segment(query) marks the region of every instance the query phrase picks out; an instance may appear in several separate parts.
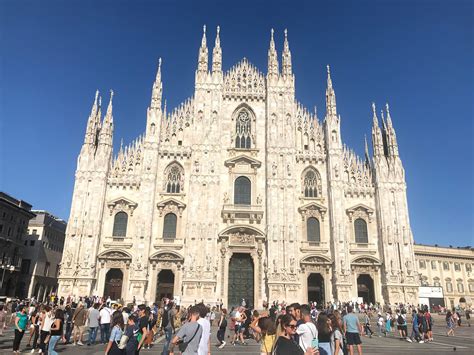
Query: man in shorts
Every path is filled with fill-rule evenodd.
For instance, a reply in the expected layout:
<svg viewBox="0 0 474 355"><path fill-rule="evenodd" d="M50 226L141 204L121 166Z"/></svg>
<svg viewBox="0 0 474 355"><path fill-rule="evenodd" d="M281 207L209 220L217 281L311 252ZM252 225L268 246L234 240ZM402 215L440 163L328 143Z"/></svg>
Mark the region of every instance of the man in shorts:
<svg viewBox="0 0 474 355"><path fill-rule="evenodd" d="M362 354L362 349L360 335L362 328L357 316L353 312L353 307L348 305L347 310L347 314L343 318L343 327L349 347L349 351L350 355L354 355L354 345L358 346L357 347L358 353L360 355Z"/></svg>

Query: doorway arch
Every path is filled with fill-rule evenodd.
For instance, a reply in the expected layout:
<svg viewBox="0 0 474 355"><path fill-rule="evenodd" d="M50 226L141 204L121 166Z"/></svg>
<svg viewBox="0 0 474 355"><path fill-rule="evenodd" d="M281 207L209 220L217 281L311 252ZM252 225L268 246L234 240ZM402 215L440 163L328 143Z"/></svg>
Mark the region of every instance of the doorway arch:
<svg viewBox="0 0 474 355"><path fill-rule="evenodd" d="M121 299L122 295L123 277L123 273L120 269L114 268L108 271L106 275L105 287L104 292L104 296L105 298L109 297L113 300L117 300Z"/></svg>
<svg viewBox="0 0 474 355"><path fill-rule="evenodd" d="M308 298L308 302L317 302L318 305L321 305L325 303L325 297L324 280L323 276L319 273L312 273L308 276L307 280Z"/></svg>
<svg viewBox="0 0 474 355"><path fill-rule="evenodd" d="M228 307L237 306L241 305L243 299L245 299L247 307L253 306L254 302L254 266L252 258L250 254L242 253L236 253L232 255L229 263L228 282Z"/></svg>
<svg viewBox="0 0 474 355"><path fill-rule="evenodd" d="M374 281L373 280L371 276L367 274L360 274L357 278L357 287L358 297L362 298L364 303L375 303Z"/></svg>
<svg viewBox="0 0 474 355"><path fill-rule="evenodd" d="M158 274L157 287L155 299L157 303L158 302L165 298L173 299L174 287L175 276L171 269L162 269Z"/></svg>

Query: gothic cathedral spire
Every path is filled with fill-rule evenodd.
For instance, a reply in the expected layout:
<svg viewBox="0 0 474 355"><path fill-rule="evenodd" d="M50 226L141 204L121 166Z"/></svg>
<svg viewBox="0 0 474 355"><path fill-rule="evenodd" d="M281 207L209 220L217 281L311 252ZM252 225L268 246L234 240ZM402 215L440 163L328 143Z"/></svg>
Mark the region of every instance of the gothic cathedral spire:
<svg viewBox="0 0 474 355"><path fill-rule="evenodd" d="M284 44L282 56L282 73L284 78L287 78L292 76L292 68L291 53L289 48L289 44L287 34L287 29L285 29L284 32L284 36L285 36L284 40Z"/></svg>
<svg viewBox="0 0 474 355"><path fill-rule="evenodd" d="M97 146L97 133L100 128L101 121L101 108L100 110L101 103L101 99L99 95L99 90L97 90L95 96L94 103L93 103L90 115L88 119L85 137L84 144L88 145L92 145Z"/></svg>
<svg viewBox="0 0 474 355"><path fill-rule="evenodd" d="M386 103L387 124L386 133L387 145L389 156L396 157L399 155L398 149L398 145L395 130L393 127L392 121L391 117L388 103Z"/></svg>
<svg viewBox="0 0 474 355"><path fill-rule="evenodd" d="M268 52L268 69L267 74L269 79L276 79L279 75L279 69L278 58L274 40L274 31L272 27L271 32L270 46Z"/></svg>
<svg viewBox="0 0 474 355"><path fill-rule="evenodd" d="M201 46L199 50L198 63L198 73L201 73L206 74L208 71L208 51L206 37L206 25L204 25L203 28L203 34L201 44Z"/></svg>
<svg viewBox="0 0 474 355"><path fill-rule="evenodd" d="M326 100L326 119L331 118L337 118L336 99L335 91L334 91L331 77L330 72L330 68L328 64L327 67L327 79Z"/></svg>
<svg viewBox="0 0 474 355"><path fill-rule="evenodd" d="M373 153L374 157L380 157L384 155L384 148L383 139L381 131L379 127L378 118L376 112L376 108L375 103L372 103L373 117L372 133L372 137Z"/></svg>
<svg viewBox="0 0 474 355"><path fill-rule="evenodd" d="M162 60L160 56L158 63L158 67L155 81L153 85L152 91L152 95L150 107L151 109L155 109L159 110L161 109L162 99L162 91L163 89L161 75L161 68Z"/></svg>
<svg viewBox="0 0 474 355"><path fill-rule="evenodd" d="M112 146L113 130L113 115L112 113L113 109L112 100L113 102L114 91L110 89L110 98L105 117L104 118L101 130L100 129L99 143L100 145L104 144L107 145Z"/></svg>
<svg viewBox="0 0 474 355"><path fill-rule="evenodd" d="M213 48L212 63L212 73L221 73L222 69L222 51L220 45L220 26L217 26L217 30L214 49Z"/></svg>

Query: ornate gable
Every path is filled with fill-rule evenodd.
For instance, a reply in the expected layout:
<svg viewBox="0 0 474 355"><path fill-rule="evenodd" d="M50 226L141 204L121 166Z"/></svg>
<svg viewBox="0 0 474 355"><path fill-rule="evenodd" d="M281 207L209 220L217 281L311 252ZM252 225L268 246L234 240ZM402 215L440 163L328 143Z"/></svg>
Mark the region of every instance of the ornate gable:
<svg viewBox="0 0 474 355"><path fill-rule="evenodd" d="M261 166L261 162L251 157L242 154L236 157L231 158L225 161L224 164L227 168L228 166L231 171L236 165L249 165L254 169L258 168Z"/></svg>
<svg viewBox="0 0 474 355"><path fill-rule="evenodd" d="M224 76L224 98L239 99L244 98L248 100L264 100L266 95L265 82L264 76L256 67L249 63L247 59L244 58L228 71Z"/></svg>
<svg viewBox="0 0 474 355"><path fill-rule="evenodd" d="M305 220L305 219L311 217L315 217L317 218L320 217L322 221L327 211L327 208L322 205L317 203L313 201L298 208L298 212L302 215L302 219Z"/></svg>
<svg viewBox="0 0 474 355"><path fill-rule="evenodd" d="M163 214L166 214L170 212L177 213L181 218L182 214L182 211L186 208L186 204L174 198L169 198L167 199L162 201L157 204L157 209L158 207L160 218Z"/></svg>
<svg viewBox="0 0 474 355"><path fill-rule="evenodd" d="M114 211L127 211L132 215L138 204L124 197L119 197L119 198L112 200L107 203L110 213L110 215L112 215Z"/></svg>
<svg viewBox="0 0 474 355"><path fill-rule="evenodd" d="M374 213L374 209L371 208L366 205L362 204L358 204L346 210L347 215L349 216L350 222L359 217L368 217L370 223L371 221L372 223L372 217Z"/></svg>

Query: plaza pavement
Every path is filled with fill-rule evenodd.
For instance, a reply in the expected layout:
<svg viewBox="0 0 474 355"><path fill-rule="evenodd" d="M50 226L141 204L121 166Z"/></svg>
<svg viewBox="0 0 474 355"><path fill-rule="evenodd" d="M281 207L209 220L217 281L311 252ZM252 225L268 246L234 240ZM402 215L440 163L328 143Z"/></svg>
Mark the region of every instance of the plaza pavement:
<svg viewBox="0 0 474 355"><path fill-rule="evenodd" d="M447 354L474 354L474 323L472 327L463 326L456 328L454 337L447 337L445 334L444 318L436 316L434 327L434 341L429 343L420 344L416 343L410 343L405 340L400 340L397 333L389 336L380 338L375 335L371 338L363 337L363 354L395 354L399 355L422 354L442 355ZM247 346L238 345L232 346L229 338L231 332L227 331L226 336L227 345L223 349L219 349L214 345L217 343L215 335L217 329L213 326L211 338L212 343L211 350L211 354L259 354L260 345L250 339ZM77 346L60 344L56 347L58 353L76 355L95 355L104 354L105 345L83 346ZM0 339L0 354L12 354L13 331L10 327ZM150 350L142 350L139 354L148 355L161 354L163 341L161 337L159 340ZM26 349L28 333L23 340L20 348L23 353L30 353L31 349ZM376 326L371 328L375 330Z"/></svg>

